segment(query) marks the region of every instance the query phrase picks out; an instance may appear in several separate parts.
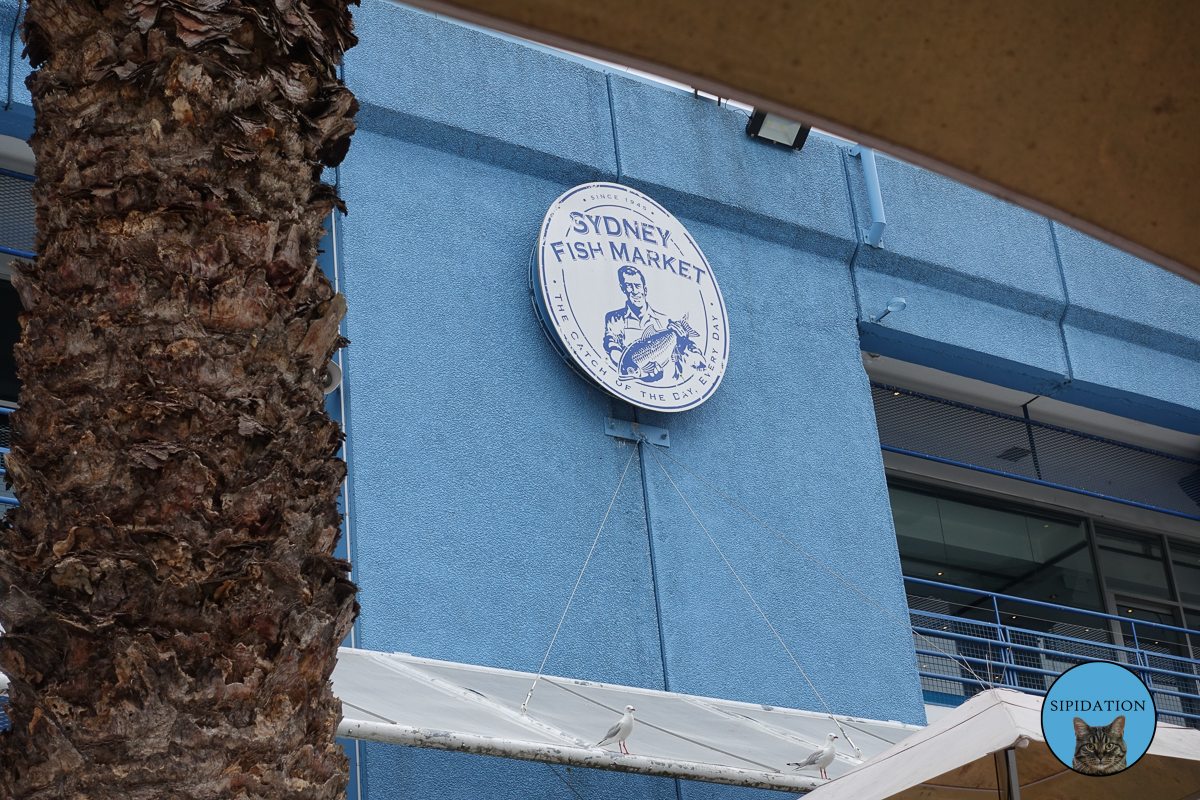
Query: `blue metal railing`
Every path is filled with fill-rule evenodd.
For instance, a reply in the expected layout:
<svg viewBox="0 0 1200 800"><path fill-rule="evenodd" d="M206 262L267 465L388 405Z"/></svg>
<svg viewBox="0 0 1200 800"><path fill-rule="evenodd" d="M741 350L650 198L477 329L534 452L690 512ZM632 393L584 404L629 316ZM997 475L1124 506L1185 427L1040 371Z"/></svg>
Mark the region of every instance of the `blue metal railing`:
<svg viewBox="0 0 1200 800"><path fill-rule="evenodd" d="M1055 678L1074 665L1092 661L1110 661L1124 665L1139 675L1153 694L1160 720L1200 728L1200 631L909 577L905 577L919 673L927 702L953 706L994 685L1044 696Z"/></svg>

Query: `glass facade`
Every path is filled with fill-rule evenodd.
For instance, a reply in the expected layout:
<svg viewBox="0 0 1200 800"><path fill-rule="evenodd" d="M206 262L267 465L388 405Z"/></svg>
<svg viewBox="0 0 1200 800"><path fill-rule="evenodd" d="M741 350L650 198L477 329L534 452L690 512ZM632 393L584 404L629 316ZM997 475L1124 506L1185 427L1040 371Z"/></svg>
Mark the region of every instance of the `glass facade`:
<svg viewBox="0 0 1200 800"><path fill-rule="evenodd" d="M890 479L889 490L923 690L927 702L954 706L991 683L1043 694L1058 674L1084 661L1103 660L1150 668L1141 674L1153 694L1162 720L1200 728L1200 544L1179 538L1113 528L1086 517L1066 515L941 488Z"/></svg>
<svg viewBox="0 0 1200 800"><path fill-rule="evenodd" d="M1084 517L1073 517L957 492L892 480L889 489L903 575L949 585L940 587L909 585L910 603L939 604L944 611L966 619L995 620L1033 630L1060 631L1079 625L1072 635L1106 641L1118 636L1117 630L1102 630L1063 609L1030 610L1030 606L980 600L973 589L1084 610L1112 613L1128 619L1200 630L1200 544L1177 538L1113 528ZM1189 658L1200 658L1200 635L1171 634L1160 631L1138 646ZM1121 625L1126 643L1132 645L1130 625Z"/></svg>
<svg viewBox="0 0 1200 800"><path fill-rule="evenodd" d="M940 496L917 489L892 485L889 490L904 575L950 584L1093 610L1103 610L1103 600L1083 520L1049 516L964 501L957 497Z"/></svg>
<svg viewBox="0 0 1200 800"><path fill-rule="evenodd" d="M17 403L20 385L17 375L14 348L19 340L21 331L19 317L23 310L19 296L9 280L0 278L0 399L13 406Z"/></svg>
<svg viewBox="0 0 1200 800"><path fill-rule="evenodd" d="M1171 545L1172 565L1178 591L1181 602L1200 609L1200 546L1188 544L1172 540Z"/></svg>
<svg viewBox="0 0 1200 800"><path fill-rule="evenodd" d="M1161 537L1147 537L1098 529L1096 536L1102 569L1109 589L1114 592L1164 600L1172 600L1172 595Z"/></svg>

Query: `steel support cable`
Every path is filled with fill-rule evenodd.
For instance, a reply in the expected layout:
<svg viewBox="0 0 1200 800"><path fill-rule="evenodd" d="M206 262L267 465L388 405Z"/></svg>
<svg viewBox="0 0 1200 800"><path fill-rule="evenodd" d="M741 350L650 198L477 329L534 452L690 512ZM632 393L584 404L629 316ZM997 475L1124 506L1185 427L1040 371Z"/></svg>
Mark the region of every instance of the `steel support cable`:
<svg viewBox="0 0 1200 800"><path fill-rule="evenodd" d="M955 655L941 648L925 634L921 634L914 630L912 624L897 617L886 608L781 533L676 459L669 453L655 446L655 450L662 453L699 481L768 530L784 542L805 556L832 576L876 607L893 620L902 626L912 635L921 638L941 652L948 658L962 665L980 685L995 688L996 684L990 680L991 674L989 670L989 680L985 680L965 661L958 662ZM999 667L1003 671L1003 663Z"/></svg>
<svg viewBox="0 0 1200 800"><path fill-rule="evenodd" d="M542 762L573 794L581 800L585 800L582 794L578 791L548 762Z"/></svg>
<svg viewBox="0 0 1200 800"><path fill-rule="evenodd" d="M853 747L858 758L862 758L861 750L856 746L821 695L809 677L802 668L775 628L761 608L732 565L699 518L657 456L655 450L651 450L652 456L699 526L722 559L756 609L807 683L830 717L835 723L849 744Z"/></svg>
<svg viewBox="0 0 1200 800"><path fill-rule="evenodd" d="M533 683L521 708L522 715L526 714L526 709L539 681L552 648L560 631L568 611L599 540L601 534L606 523L634 456L638 451L638 447L633 447L630 455L595 536L590 549L560 619L540 666Z"/></svg>

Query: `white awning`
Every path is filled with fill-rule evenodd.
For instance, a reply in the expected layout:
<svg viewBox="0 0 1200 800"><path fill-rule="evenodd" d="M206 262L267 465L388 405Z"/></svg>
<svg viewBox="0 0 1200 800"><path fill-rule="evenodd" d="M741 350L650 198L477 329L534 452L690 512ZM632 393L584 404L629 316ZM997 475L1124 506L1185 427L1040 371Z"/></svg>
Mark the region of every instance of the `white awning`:
<svg viewBox="0 0 1200 800"><path fill-rule="evenodd" d="M1056 759L1045 742L1040 721L1042 698L1008 689L996 689L981 693L907 739L812 793L806 800L971 800L1003 796L1008 778L1004 763L997 764L996 755L1014 747L1020 800L1113 800L1129 798L1153 798L1157 800L1194 800L1200 796L1200 731L1159 722L1152 744L1142 759L1124 772L1100 778L1075 774Z"/></svg>
<svg viewBox="0 0 1200 800"><path fill-rule="evenodd" d="M786 763L800 761L825 744L827 733L839 734L838 754L826 771L834 779L859 765L845 732L867 760L922 729L916 726L838 716L842 731L830 716L810 712L543 675L523 717L520 708L534 679L534 674L342 647L333 677L335 694L341 698L344 718L338 733L344 737L593 768L787 791L810 791L824 783L813 770L798 773ZM594 746L628 705L636 707L634 731L626 744L632 756Z"/></svg>

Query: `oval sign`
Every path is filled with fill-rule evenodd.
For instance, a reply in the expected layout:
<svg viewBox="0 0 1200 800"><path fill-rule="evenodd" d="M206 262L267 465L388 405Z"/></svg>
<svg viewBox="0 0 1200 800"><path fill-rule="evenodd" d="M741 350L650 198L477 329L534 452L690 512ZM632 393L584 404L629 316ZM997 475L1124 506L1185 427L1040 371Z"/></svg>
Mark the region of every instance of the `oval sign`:
<svg viewBox="0 0 1200 800"><path fill-rule="evenodd" d="M565 192L550 206L542 226L531 276L535 308L549 337L569 364L616 397L646 409L677 413L697 406L713 395L725 372L729 347L726 309L711 266L685 227L658 203L632 188L612 183L588 183Z"/></svg>

